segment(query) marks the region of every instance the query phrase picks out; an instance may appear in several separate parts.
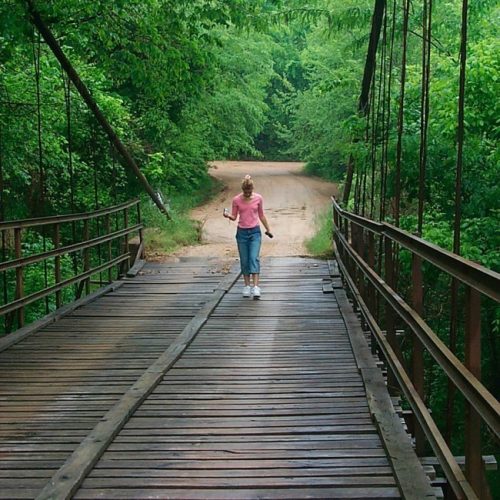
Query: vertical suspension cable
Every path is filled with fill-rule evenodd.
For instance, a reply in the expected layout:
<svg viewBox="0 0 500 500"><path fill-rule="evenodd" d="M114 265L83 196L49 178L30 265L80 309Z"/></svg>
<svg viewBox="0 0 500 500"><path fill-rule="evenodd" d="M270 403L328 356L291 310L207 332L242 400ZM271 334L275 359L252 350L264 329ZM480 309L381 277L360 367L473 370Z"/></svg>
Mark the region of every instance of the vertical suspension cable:
<svg viewBox="0 0 500 500"><path fill-rule="evenodd" d="M462 212L461 208L462 204L462 181L463 159L463 150L465 127L464 118L465 96L466 60L467 52L467 28L468 0L463 0L460 58L459 94L458 109L457 140L456 174L455 193L454 241L453 249L455 254L460 254L461 248L461 218Z"/></svg>
<svg viewBox="0 0 500 500"><path fill-rule="evenodd" d="M97 211L100 207L99 201L98 178L98 170L97 155L95 149L98 141L97 132L94 124L92 127L92 139L89 144L90 150L90 157L92 158L93 168L93 177L94 199L94 209ZM100 236L100 218L97 216L95 220L97 236ZM97 253L99 265L101 265L102 261L101 249L101 245L97 245ZM99 283L101 287L103 285L102 274L101 271L99 274Z"/></svg>
<svg viewBox="0 0 500 500"><path fill-rule="evenodd" d="M67 156L70 183L69 187L70 205L71 213L75 213L75 187L74 176L73 159L72 136L71 106L71 82L62 69L61 70L65 105L66 125L66 133L68 157Z"/></svg>
<svg viewBox="0 0 500 500"><path fill-rule="evenodd" d="M372 112L372 161L371 182L370 205L370 218L374 220L375 208L375 193L376 175L377 153L377 147L379 130L380 104L381 99L380 97L382 85L381 86L382 70L382 62L380 68L380 75L378 75L379 83L377 93L377 98L373 97L373 102L376 103L376 110L374 105ZM373 76L373 96L375 96L375 83L377 79L376 76L376 60Z"/></svg>
<svg viewBox="0 0 500 500"><path fill-rule="evenodd" d="M402 139L404 128L404 103L405 95L406 73L407 47L408 34L409 14L410 0L403 0L403 24L402 31L403 33L402 46L401 74L399 104L398 109L397 140L396 153L395 176L395 196L394 213L395 225L399 228L400 217L401 182Z"/></svg>
<svg viewBox="0 0 500 500"><path fill-rule="evenodd" d="M362 165L362 169L358 169L356 176L355 197L354 196L355 206L355 213L359 214L361 209L364 190L366 187L366 166L369 160L369 154L367 153ZM371 89L367 96L367 104L365 110L365 122L364 141L367 146L369 139L371 108ZM364 206L363 208L363 216L364 214Z"/></svg>
<svg viewBox="0 0 500 500"><path fill-rule="evenodd" d="M384 208L385 201L384 198L384 186L387 166L386 165L386 140L385 140L388 128L386 121L386 116L387 110L386 103L387 81L387 27L388 23L387 8L385 8L382 43L381 66L381 75L382 89L381 94L382 104L381 127L380 140L381 144L380 163L379 210L379 221L383 220Z"/></svg>
<svg viewBox="0 0 500 500"><path fill-rule="evenodd" d="M33 51L33 58L35 81L37 115L37 129L38 151L39 181L40 185L39 208L41 215L46 215L46 183L43 156L41 101L41 87L40 83L41 71L40 65L41 57L41 37L38 31L36 43L33 35L33 41L32 45ZM45 258L43 262L45 288L48 288L48 272L47 261ZM41 227L43 252L47 251L46 240L46 226ZM45 296L45 307L46 313L49 313L49 296Z"/></svg>
<svg viewBox="0 0 500 500"><path fill-rule="evenodd" d="M365 162L363 166L361 187L362 193L359 195L362 196L361 205L362 203L362 216L364 217L366 213L366 204L367 182L368 167L371 153L367 149ZM371 135L370 127L372 112L373 114L373 88L371 85L370 91L367 97L367 103L368 101L366 116L365 138L365 142L367 145Z"/></svg>
<svg viewBox="0 0 500 500"><path fill-rule="evenodd" d="M5 203L3 163L4 152L3 147L3 117L1 117L1 109L0 112L0 134L0 220L5 221ZM7 281L7 275L5 271L2 274L2 290L3 304L7 304L8 300ZM6 231L1 231L2 258L2 262L6 262ZM8 334L9 324L8 315L4 315L4 332Z"/></svg>
<svg viewBox="0 0 500 500"><path fill-rule="evenodd" d="M391 124L391 108L392 98L391 94L392 90L392 82L393 64L394 52L395 30L396 19L397 1L393 0L392 18L391 27L391 35L389 55L388 81L387 96L387 121L385 141L385 151L384 162L386 171L385 172L382 194L383 203L381 204L382 209L381 220L385 219L386 212L387 184L389 169L389 164L388 155Z"/></svg>
<svg viewBox="0 0 500 500"><path fill-rule="evenodd" d="M35 42L34 32L33 34L32 45L35 82L36 105L37 109L37 130L38 152L39 182L40 186L39 187L40 191L39 200L42 211L45 211L45 175L43 163L42 125L41 118L41 100L40 77L41 71L40 67L41 45L41 38L39 33L37 31L37 38Z"/></svg>
<svg viewBox="0 0 500 500"><path fill-rule="evenodd" d="M429 93L431 40L432 0L423 0L423 8L422 25L423 29L422 46L422 78L421 111L420 143L419 166L418 215L418 221L417 234L422 235L425 192L425 182L427 158L427 138L429 111Z"/></svg>
<svg viewBox="0 0 500 500"><path fill-rule="evenodd" d="M465 131L465 121L464 117L465 99L466 63L467 51L468 0L462 0L462 16L460 58L459 88L457 122L457 145L456 168L455 191L454 235L453 246L453 252L459 256L461 252L461 229L462 207L462 181L463 159L463 150ZM451 289L451 307L450 330L450 341L449 346L451 351L455 354L457 342L458 318L458 281L452 278ZM445 436L446 441L450 446L452 438L453 418L453 411L455 395L456 390L454 385L449 383L448 388L447 411L447 416Z"/></svg>
<svg viewBox="0 0 500 500"><path fill-rule="evenodd" d="M65 108L66 122L67 157L69 174L69 186L70 208L71 213L75 213L76 209L75 204L75 183L73 161L72 130L71 109L71 82L61 67L61 74L63 86ZM77 252L73 252L71 255L72 266L74 276L78 274ZM71 221L71 234L72 242L76 243L76 221ZM75 299L78 295L78 284L75 282L74 289Z"/></svg>
<svg viewBox="0 0 500 500"><path fill-rule="evenodd" d="M361 173L358 167L358 170L355 175L356 175L356 178L354 192L354 211L355 213L359 213L360 205L360 201L361 179Z"/></svg>

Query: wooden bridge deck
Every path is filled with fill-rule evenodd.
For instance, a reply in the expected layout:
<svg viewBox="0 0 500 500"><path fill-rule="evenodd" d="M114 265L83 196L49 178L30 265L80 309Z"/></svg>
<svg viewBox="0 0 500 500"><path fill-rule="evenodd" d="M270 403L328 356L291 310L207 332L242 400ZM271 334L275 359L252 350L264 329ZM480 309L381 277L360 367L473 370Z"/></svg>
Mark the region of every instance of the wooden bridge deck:
<svg viewBox="0 0 500 500"><path fill-rule="evenodd" d="M276 498L400 498L404 490L420 492L419 482L427 482L422 470L407 465L418 463L405 444L390 461L385 448L383 415L392 409L366 385L359 345L347 334L345 306L334 293L324 293L325 278L329 279L328 263L308 259L277 258L266 260L261 301L241 298L240 282L223 292L206 322L199 319L200 312L228 276L216 261L191 261L172 264L148 264L142 275L126 281L121 287L30 336L0 353L0 498L64 498L57 486L80 472L84 480L72 494L77 499L187 498L196 499ZM136 383L169 346L174 356L166 365L166 373L152 389L145 389L143 401L129 412L109 438L103 453L92 449L101 427L109 424L138 387ZM414 485L399 485L404 476L413 478ZM80 463L92 454L88 473ZM409 469L398 473L397 460ZM187 331L195 340L184 340Z"/></svg>

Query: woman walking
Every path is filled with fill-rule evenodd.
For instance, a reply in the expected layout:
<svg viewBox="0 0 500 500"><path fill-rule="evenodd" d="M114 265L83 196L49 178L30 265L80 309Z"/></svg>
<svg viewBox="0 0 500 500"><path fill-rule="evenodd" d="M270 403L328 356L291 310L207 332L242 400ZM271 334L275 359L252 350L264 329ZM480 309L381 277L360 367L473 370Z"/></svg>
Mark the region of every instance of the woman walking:
<svg viewBox="0 0 500 500"><path fill-rule="evenodd" d="M246 175L241 184L242 192L234 197L232 201L232 209L231 214L225 208L223 215L234 222L239 216L236 237L240 259L241 270L244 280L243 296L258 299L261 297L261 290L259 286L260 264L261 231L259 221L263 224L266 230L266 235L272 238L269 225L264 213L262 196L254 191L254 184L250 175Z"/></svg>

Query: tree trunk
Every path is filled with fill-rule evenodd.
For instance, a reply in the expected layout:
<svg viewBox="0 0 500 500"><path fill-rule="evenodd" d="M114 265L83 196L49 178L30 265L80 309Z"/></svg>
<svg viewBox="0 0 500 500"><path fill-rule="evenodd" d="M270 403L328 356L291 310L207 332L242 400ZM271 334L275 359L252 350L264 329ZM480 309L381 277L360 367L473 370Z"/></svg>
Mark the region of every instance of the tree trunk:
<svg viewBox="0 0 500 500"><path fill-rule="evenodd" d="M374 9L372 19L371 33L364 70L361 92L358 103L358 111L361 116L365 116L368 112L370 88L376 63L376 54L382 26L386 0L375 0ZM343 202L344 206L348 203L351 190L355 164L353 156L351 154L347 167L345 185L344 183Z"/></svg>

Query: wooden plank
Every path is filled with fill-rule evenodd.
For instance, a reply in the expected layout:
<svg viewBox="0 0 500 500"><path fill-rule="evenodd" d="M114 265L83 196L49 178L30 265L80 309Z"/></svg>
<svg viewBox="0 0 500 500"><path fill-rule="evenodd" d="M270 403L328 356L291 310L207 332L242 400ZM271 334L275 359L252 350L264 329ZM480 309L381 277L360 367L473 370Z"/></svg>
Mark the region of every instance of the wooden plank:
<svg viewBox="0 0 500 500"><path fill-rule="evenodd" d="M336 260L330 260L330 259L326 262L328 262L329 275L332 277L340 277L340 274L337 262Z"/></svg>
<svg viewBox="0 0 500 500"><path fill-rule="evenodd" d="M108 477L104 478L88 478L83 485L84 489L93 489L104 488L110 490L121 488L146 488L150 489L163 488L186 488L190 490L198 488L230 488L234 490L251 487L255 488L264 487L281 488L285 487L304 488L311 488L311 476L300 477L300 473L298 470L294 477L275 477L271 480L267 477L253 477L249 478L243 477L218 478L202 477L198 478L194 477L172 477L142 478L138 477L113 479ZM376 488L382 486L395 486L393 477L383 476L356 476L338 476L324 477L318 476L314 478L314 488L323 486L343 488L354 487Z"/></svg>
<svg viewBox="0 0 500 500"><path fill-rule="evenodd" d="M482 460L485 470L498 470L498 464L496 459L494 455L483 455ZM423 457L419 459L423 465L439 466L439 460L435 457ZM456 456L455 458L459 466L465 471L465 456Z"/></svg>
<svg viewBox="0 0 500 500"><path fill-rule="evenodd" d="M37 332L49 324L58 320L79 308L94 301L98 298L108 293L117 289L123 285L123 282L117 281L119 282L114 282L76 301L62 307L38 320L7 335L0 339L0 352L4 351L19 342L31 335Z"/></svg>
<svg viewBox="0 0 500 500"><path fill-rule="evenodd" d="M103 419L83 441L61 468L54 475L37 497L39 500L53 498L69 498L76 491L86 475L92 468L114 437L124 425L141 403L161 380L163 376L189 345L227 291L240 276L233 270L225 277L217 288L213 296L184 329L176 340L140 378L112 409L107 413Z"/></svg>
<svg viewBox="0 0 500 500"><path fill-rule="evenodd" d="M116 421L112 412L96 428L95 421L115 404L127 416L120 399L146 367L167 348L193 315L207 306L207 292L211 294L220 281L218 266L193 260L166 265L148 264L135 280L125 280L121 290L69 319L50 325L41 337L34 336L12 348L16 353L5 361L9 377L1 377L0 399L10 415L0 427L0 453L7 455L0 465L0 494L34 498L81 439L86 453L93 449L105 450L74 498L131 498L167 496L178 498L399 498L399 492L382 443L368 411L365 392L341 313L333 294L322 294L323 278L329 274L328 263L305 259L266 259L262 284L265 296L260 302L241 298L239 286L227 291L213 315L203 324L194 324L200 331L189 345L189 337L180 339L185 352L140 406L133 393L130 399L133 416L113 438L95 433ZM305 293L294 293L300 283ZM100 444L89 441L92 437L103 440ZM16 480L21 486L15 492Z"/></svg>
<svg viewBox="0 0 500 500"><path fill-rule="evenodd" d="M340 313L332 294L325 299L322 295L322 278L328 271L324 264L308 267L307 292L296 297L286 277L300 274L298 266L292 271L279 264L274 287L263 283L267 299L257 302L243 302L238 290L228 293L190 347L120 432L76 495L84 496L95 490L106 496L110 490L95 488L94 479L102 478L101 486L108 485L106 471L114 470L113 490L125 494L134 484L130 477L142 477L141 486L153 495L161 494L162 483L177 487L167 476L176 481L183 478L187 497L202 492L201 497L223 485L230 498L238 498L242 490L255 492L258 485L268 486L265 491L274 493L277 484L288 492L288 498L306 498L323 485L335 485L336 471L344 470L342 478L349 477L349 470L356 470L356 475L372 482L373 476L394 485L394 479L390 471L371 475L368 468L387 467L387 458L367 410L364 392ZM367 486L363 494L369 499L378 496ZM170 471L167 475L156 474L149 471ZM208 478L198 483L198 490L193 478ZM241 484L236 480L237 476L247 479ZM315 472L301 475L302 469ZM228 472L238 469L238 475Z"/></svg>
<svg viewBox="0 0 500 500"><path fill-rule="evenodd" d="M391 461L402 495L406 499L435 498L432 488L427 477L424 472L412 447L409 437L404 430L394 409L381 372L377 366L371 352L358 319L353 311L343 290L335 290L335 294L345 321L359 368L365 384L370 410L377 425Z"/></svg>
<svg viewBox="0 0 500 500"><path fill-rule="evenodd" d="M186 499L195 500L253 500L257 499L268 500L299 498L317 499L340 499L344 498L369 499L384 498L382 499L400 498L398 489L394 487L364 488L318 487L309 487L307 488L270 488L266 489L250 488L240 489L236 492L231 489L218 489L214 488L208 489L168 489L158 488L153 490L145 489L96 489L82 490L75 495L75 500L92 500L106 498L111 499L116 498L141 500L155 498L174 498L180 500Z"/></svg>

